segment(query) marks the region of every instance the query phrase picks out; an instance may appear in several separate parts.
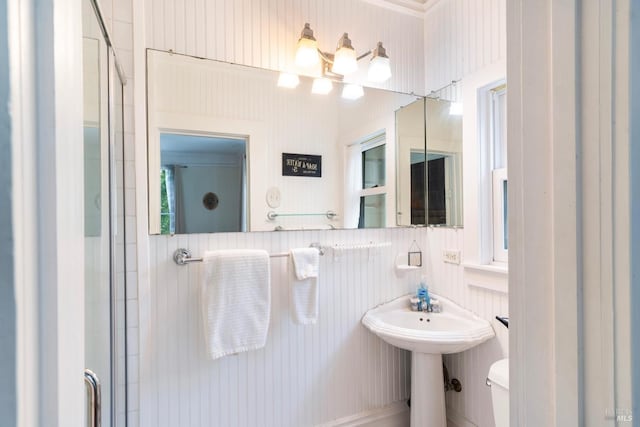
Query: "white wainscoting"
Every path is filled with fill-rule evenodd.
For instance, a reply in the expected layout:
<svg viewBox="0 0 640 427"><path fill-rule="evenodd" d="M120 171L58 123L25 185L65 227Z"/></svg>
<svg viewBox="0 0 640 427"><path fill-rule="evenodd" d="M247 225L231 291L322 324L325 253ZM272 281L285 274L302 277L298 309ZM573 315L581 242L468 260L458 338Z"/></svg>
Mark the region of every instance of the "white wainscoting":
<svg viewBox="0 0 640 427"><path fill-rule="evenodd" d="M151 236L151 287L148 301L141 300L141 304L150 306L149 318L141 318L141 330L149 332L140 338L140 380L146 392L140 395L141 426L220 426L309 426L325 424L359 414L370 414L375 410L408 398L410 389L410 354L388 345L361 326L360 319L367 309L414 290L420 275L420 271L397 277L393 265L396 254L407 252L413 240L425 241L426 229L380 229L366 230L240 233L176 236ZM338 243L390 242L391 246L379 249L347 251L335 258L331 250L320 260L320 312L318 324L314 326L300 326L293 323L289 307L289 284L287 278L287 258L271 259L272 308L268 340L265 349L211 361L206 358L198 299L198 264L180 267L172 261L173 250L186 246L196 256L208 249L237 248L262 248L271 252L281 252L293 247L305 247L315 240L326 245Z"/></svg>
<svg viewBox="0 0 640 427"><path fill-rule="evenodd" d="M486 386L485 381L489 368L493 362L508 356L508 330L495 319L496 315L508 316L508 295L503 292L498 292L473 286L465 281L464 268L460 265L446 263L442 261L442 250L463 251L464 233L463 229L431 228L427 231L425 248L427 253L426 277L432 291L449 298L480 316L490 321L496 333L496 338L465 352L443 357L451 378L458 378L462 384L462 392L449 391L446 395L448 417L458 425L462 425L462 421L481 427L494 427L490 389ZM461 259L464 263L464 252Z"/></svg>
<svg viewBox="0 0 640 427"><path fill-rule="evenodd" d="M425 87L427 92L437 89L486 67L506 60L506 0L434 0L434 5L427 10L424 23L425 27Z"/></svg>
<svg viewBox="0 0 640 427"><path fill-rule="evenodd" d="M345 32L349 33L355 49L359 54L373 48L378 41L382 41L391 59L393 77L383 87L404 92L424 93L423 28L423 19L377 6L358 0L198 0L192 1L159 0L146 2L146 33L147 47L213 59L270 69L292 71L296 44L305 22L310 23L321 49L333 52L340 36ZM367 59L361 61L359 78L365 76Z"/></svg>

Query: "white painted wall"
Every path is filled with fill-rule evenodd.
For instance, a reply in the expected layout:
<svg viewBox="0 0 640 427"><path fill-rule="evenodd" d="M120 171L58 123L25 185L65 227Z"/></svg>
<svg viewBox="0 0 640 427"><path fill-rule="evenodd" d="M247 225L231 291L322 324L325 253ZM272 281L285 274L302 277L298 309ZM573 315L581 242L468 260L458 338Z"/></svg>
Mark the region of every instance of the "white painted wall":
<svg viewBox="0 0 640 427"><path fill-rule="evenodd" d="M509 301L514 317L511 339L511 425L588 426L613 426L630 422L629 418L616 421L617 412L624 416L632 411L631 361L637 358L630 345L632 301L630 297L632 266L637 264L637 253L629 252L632 215L629 198L634 184L631 180L629 154L635 146L628 133L633 105L630 96L630 2L539 2L513 1L508 6L509 37L508 84L519 89L511 92L508 102L509 170L510 175L509 196L515 209L510 212L510 267L511 281ZM541 295L551 302L547 305L531 305Z"/></svg>
<svg viewBox="0 0 640 427"><path fill-rule="evenodd" d="M443 95L461 96L464 107L463 124L463 172L464 230L431 228L427 236L428 255L427 276L434 289L491 322L498 338L469 351L444 357L451 376L461 380L464 389L461 393L447 392L447 416L459 425L493 426L490 390L484 383L492 362L508 356L509 343L507 330L495 320L495 315L509 315L507 277L506 272L499 273L471 268L470 264L480 264L480 189L479 166L477 89L506 76L506 0L494 0L479 2L472 0L439 0L428 7L425 17L425 83L427 92L438 89L458 79L460 89L449 91ZM462 265L445 264L442 260L442 250L461 251Z"/></svg>
<svg viewBox="0 0 640 427"><path fill-rule="evenodd" d="M65 426L80 426L84 424L84 406L85 390L82 373L84 366L83 310L84 292L84 265L68 253L84 253L82 206L82 169L74 166L82 164L82 99L78 84L82 79L82 44L80 2L76 0L58 0L41 5L35 11L30 1L9 2L8 14L12 132L12 209L14 237L12 248L15 258L14 267L16 288L17 338L16 353L18 388L18 425Z"/></svg>
<svg viewBox="0 0 640 427"><path fill-rule="evenodd" d="M265 426L292 427L330 424L331 420L358 415L365 417L370 411L407 398L410 388L410 354L386 344L363 327L359 321L367 309L416 289L419 272L397 277L393 267L395 256L408 250L413 240L424 241L427 229L397 229L287 232L283 233L232 233L173 236L151 236L152 263L155 267L151 274L150 313L145 335L141 337L141 381L146 387L141 396L141 426ZM287 258L271 258L271 317L266 348L212 361L206 355L202 322L199 307L199 264L178 267L171 258L177 247L189 247L196 255L210 249L239 248L261 248L273 253L306 246L316 241L324 245L391 242L390 247L368 250L347 250L336 256L330 248L320 261L319 292L319 317L317 325L303 326L293 323L289 296L290 284Z"/></svg>
<svg viewBox="0 0 640 427"><path fill-rule="evenodd" d="M299 1L277 0L217 0L189 2L169 1L162 2L150 1L145 5L146 46L152 48L247 65L279 71L286 70L292 71L296 44L305 22L310 23L319 44L320 50L334 52L337 41L344 32L348 32L358 54L374 48L378 41L382 41L391 60L393 78L384 87L403 92L423 93L424 86L423 37L423 22L421 18L388 10L360 0L321 0ZM361 77L366 71L367 59L361 61Z"/></svg>
<svg viewBox="0 0 640 427"><path fill-rule="evenodd" d="M145 81L146 48L171 49L177 52L271 69L285 69L291 64L296 41L305 20L311 23L323 49L331 49L342 31L349 31L357 48L382 40L394 62L394 76L387 87L408 92L422 93L424 86L422 53L424 40L422 18L402 14L357 0L337 1L286 2L282 0L270 0L266 2L221 0L213 2L182 3L176 2L133 2L135 63L135 81ZM140 357L132 360L136 371L141 370L140 401L138 406L137 382L130 386L131 409L141 409L140 423L147 426L157 404L158 391L152 383L146 363L156 355L150 351L148 337L155 333L151 312L157 308L151 302L157 286L173 286L171 282L157 281L168 260L156 258L154 241L163 242L167 237L148 238L147 195L145 85L135 85L135 124L136 144L135 157L138 264L139 328L129 329L130 342L140 351ZM231 235L224 245L233 247L258 236L264 236L264 248L279 248L281 239L291 239L308 245L305 232L293 232L285 234ZM346 414L391 399L382 395L382 389L376 389L377 398L355 395L356 405L346 399L332 413ZM358 328L361 311L345 308L349 320L342 324L346 328ZM200 239L216 244L221 235L179 237L185 246ZM364 262L362 268L336 273L336 280L349 282L352 274L364 274L366 270ZM273 412L271 419L293 420L295 412ZM379 231L360 231L365 240L377 240ZM336 350L326 357L345 360L344 350ZM194 370L209 375L207 367L198 362ZM306 351L301 360L314 360L315 353ZM333 391L351 387L346 380L337 385ZM187 394L181 394L179 405L188 405ZM372 129L371 123L362 123L362 129ZM348 301L356 302L355 294L349 294ZM388 393L400 393L400 388L396 387ZM133 413L129 419L136 423L138 419ZM390 174L396 169L393 163L388 170ZM250 419L256 415L251 412L246 415ZM193 408L201 401L198 395ZM402 233L406 231L396 230L391 233ZM319 411L328 414L323 407ZM285 339L294 339L294 334Z"/></svg>

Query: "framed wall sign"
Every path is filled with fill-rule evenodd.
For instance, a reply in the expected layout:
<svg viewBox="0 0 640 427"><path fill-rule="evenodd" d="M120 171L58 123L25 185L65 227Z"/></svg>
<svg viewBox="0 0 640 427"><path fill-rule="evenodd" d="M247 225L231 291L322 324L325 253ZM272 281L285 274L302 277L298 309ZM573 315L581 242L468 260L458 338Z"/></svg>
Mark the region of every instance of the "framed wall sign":
<svg viewBox="0 0 640 427"><path fill-rule="evenodd" d="M322 177L322 156L318 155L286 153L282 153L282 175L285 176Z"/></svg>

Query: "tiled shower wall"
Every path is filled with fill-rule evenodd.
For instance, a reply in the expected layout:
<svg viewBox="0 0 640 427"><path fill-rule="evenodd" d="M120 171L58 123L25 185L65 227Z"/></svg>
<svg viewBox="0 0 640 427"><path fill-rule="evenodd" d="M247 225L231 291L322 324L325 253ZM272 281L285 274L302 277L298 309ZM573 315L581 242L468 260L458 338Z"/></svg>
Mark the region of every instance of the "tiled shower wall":
<svg viewBox="0 0 640 427"><path fill-rule="evenodd" d="M122 426L126 415L130 427L138 425L138 347L138 341L130 338L138 336L138 307L136 227L136 197L134 124L134 100L133 93L134 81L133 58L133 17L131 0L100 0L100 4L103 17L127 80L123 93L124 150L119 145L121 141L117 138L116 154L117 170L124 168L124 189L118 188L118 195L124 195L117 200L118 206L125 205L124 224L117 224L125 229L125 241L118 241L117 245L125 245L126 253L126 261L119 260L118 266L126 265L126 270L117 270L118 296L118 304L126 304L127 338L126 355L122 348L118 355L119 366L123 366L125 356L127 360L128 401L126 407L129 414L125 414L125 406L121 401L118 407L122 411L117 414L117 426ZM118 386L118 396L123 397L126 384L121 381ZM124 329L118 327L118 334L124 333ZM126 291L121 285L126 282ZM118 179L118 186L123 182ZM118 247L118 253L123 252ZM123 341L118 337L118 343Z"/></svg>
<svg viewBox="0 0 640 427"><path fill-rule="evenodd" d="M414 290L421 272L398 275L394 267L395 256L401 253L403 261L413 241L425 242L426 229L380 229L371 230L270 232L151 237L151 262L154 267L151 279L149 333L142 337L141 381L146 387L141 397L141 425L150 427L163 426L313 426L380 407L409 398L410 382L410 354L386 344L362 326L361 318L368 309ZM190 248L196 257L209 249L240 248L261 248L275 254L296 247L307 247L313 241L325 245L375 243L390 243L382 248L345 250L341 253L328 249L320 263L319 294L319 317L316 325L300 326L292 321L289 299L290 284L286 258L271 258L271 318L267 344L263 349L211 361L206 356L199 302L199 265L177 266L172 259L173 251L180 247Z"/></svg>

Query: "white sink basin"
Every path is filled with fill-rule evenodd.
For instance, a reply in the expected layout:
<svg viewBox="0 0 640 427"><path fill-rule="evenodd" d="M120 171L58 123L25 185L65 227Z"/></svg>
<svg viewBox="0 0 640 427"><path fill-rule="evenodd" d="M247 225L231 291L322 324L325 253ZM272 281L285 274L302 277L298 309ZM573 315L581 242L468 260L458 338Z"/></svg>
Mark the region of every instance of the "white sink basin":
<svg viewBox="0 0 640 427"><path fill-rule="evenodd" d="M446 427L446 419L445 400L443 383L442 354L461 352L478 345L496 335L489 322L464 309L446 298L435 296L441 301L442 313L412 312L409 307L409 296L406 295L367 311L361 322L369 329L389 344L412 351L411 394L411 427Z"/></svg>
<svg viewBox="0 0 640 427"><path fill-rule="evenodd" d="M367 311L361 322L369 329L388 343L400 348L420 353L443 354L461 352L477 345L495 336L494 332L489 322L460 307L448 299L437 296L442 305L442 313L412 312L409 307L408 296L404 296Z"/></svg>

